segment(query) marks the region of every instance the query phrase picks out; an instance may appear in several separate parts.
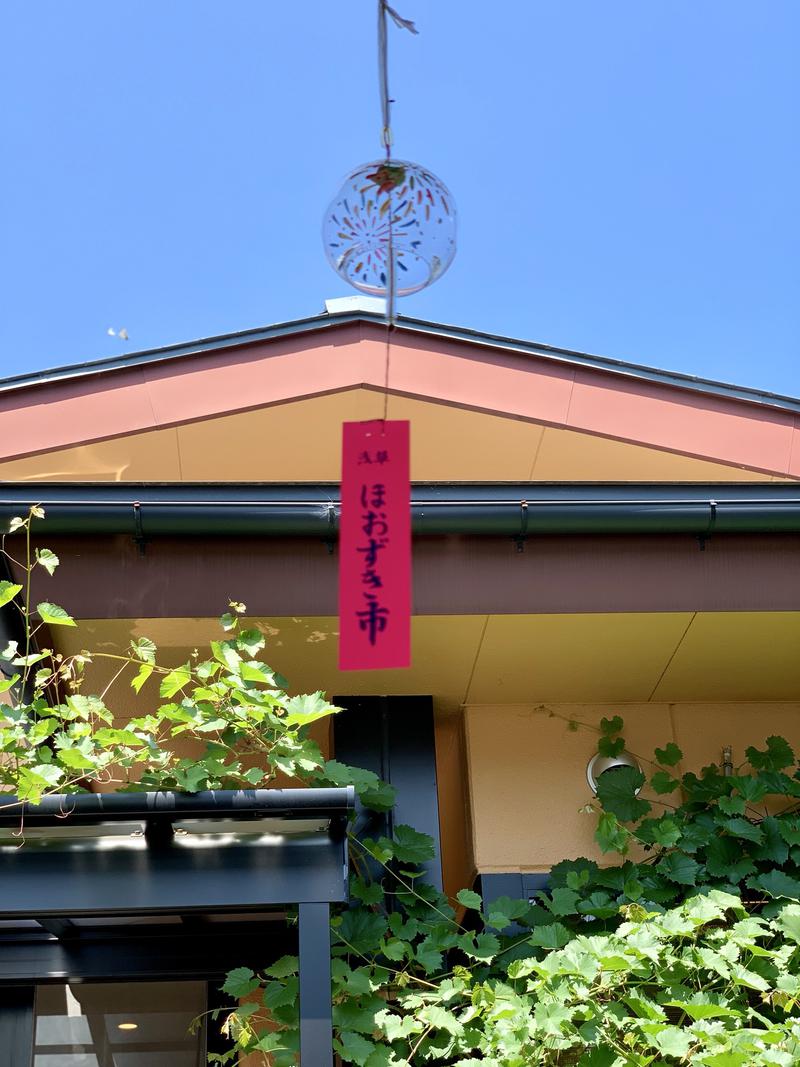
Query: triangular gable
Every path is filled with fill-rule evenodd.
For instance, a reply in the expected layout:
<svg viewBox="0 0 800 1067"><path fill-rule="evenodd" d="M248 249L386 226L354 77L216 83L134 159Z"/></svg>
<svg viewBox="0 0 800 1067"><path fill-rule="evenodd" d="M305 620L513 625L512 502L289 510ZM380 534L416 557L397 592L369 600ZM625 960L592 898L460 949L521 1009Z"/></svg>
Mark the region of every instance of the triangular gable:
<svg viewBox="0 0 800 1067"><path fill-rule="evenodd" d="M736 477L735 470L781 478L800 477L800 446L795 405L790 401L757 402L742 391L700 383L684 384L669 376L599 360L594 363L551 351L527 350L489 338L479 341L401 324L391 334L390 417L408 417L433 424L431 447L435 447L437 421L442 434L473 441L475 480L493 480L490 472L480 473L480 456L498 445L519 459L519 468L498 478L558 478L558 462L549 476L536 466L549 451L584 449L596 440L598 453L622 444L637 450L637 479L650 452L701 461L703 479ZM319 447L319 426L311 408L325 407L332 428L343 418L376 417L386 377L386 329L378 320L347 318L340 322L233 344L210 342L190 354L128 359L114 367L80 370L38 382L20 382L0 392L0 477L49 477L44 466L15 472L2 462L49 454L58 468L55 453L91 449L125 437L172 439L164 431L208 423L217 427L236 417L271 411L307 435ZM598 480L611 478L616 462L625 469L621 454L598 467ZM263 450L281 450L281 436L266 429ZM693 475L676 463L674 481ZM450 477L444 470L441 475L417 473L416 477ZM226 479L239 480L232 469Z"/></svg>

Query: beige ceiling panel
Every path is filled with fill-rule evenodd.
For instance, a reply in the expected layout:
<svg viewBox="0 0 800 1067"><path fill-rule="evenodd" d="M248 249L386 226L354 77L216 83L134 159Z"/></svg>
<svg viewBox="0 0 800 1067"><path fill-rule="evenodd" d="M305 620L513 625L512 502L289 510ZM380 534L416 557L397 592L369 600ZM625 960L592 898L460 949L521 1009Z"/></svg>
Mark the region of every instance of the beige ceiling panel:
<svg viewBox="0 0 800 1067"><path fill-rule="evenodd" d="M342 422L357 420L358 390L348 390L328 395L178 426L178 433L183 479L187 481L283 481L336 481L340 480Z"/></svg>
<svg viewBox="0 0 800 1067"><path fill-rule="evenodd" d="M181 474L178 453L176 429L161 429L51 452L22 459L0 463L0 480L13 481L86 481L109 482L144 481L181 481Z"/></svg>
<svg viewBox="0 0 800 1067"><path fill-rule="evenodd" d="M769 475L702 460L584 433L547 427L533 467L532 479L540 481L770 481Z"/></svg>
<svg viewBox="0 0 800 1067"><path fill-rule="evenodd" d="M654 694L653 699L673 702L686 701L738 700L781 701L797 699L800 692L800 612L721 612L697 614Z"/></svg>
<svg viewBox="0 0 800 1067"><path fill-rule="evenodd" d="M466 700L468 704L527 703L540 701L589 702L647 700L691 619L691 613L638 613L634 614L611 614L495 616L490 617Z"/></svg>
<svg viewBox="0 0 800 1067"><path fill-rule="evenodd" d="M395 397L389 397L388 410L385 401L384 394L373 389L362 388L354 391L356 403L353 418L359 421L366 421L384 418L384 411L387 411L387 418L392 419L397 417L394 412Z"/></svg>
<svg viewBox="0 0 800 1067"><path fill-rule="evenodd" d="M383 395L371 390L360 389L178 427L183 475L186 481L338 481L340 477L341 422L382 418L384 409ZM526 481L543 431L539 425L393 396L389 397L388 418L411 420L411 477L417 481Z"/></svg>
<svg viewBox="0 0 800 1067"><path fill-rule="evenodd" d="M320 689L339 694L433 694L440 710L453 710L463 704L642 702L787 701L800 695L800 612L709 613L692 618L691 613L647 613L554 615L467 616L418 616L413 619L413 667L406 671L340 673L336 667L336 618L283 618L250 620L263 629L268 639L268 661L289 679L293 692ZM101 692L118 668L118 660L103 659L102 653L119 654L133 636L150 636L160 648L160 662L169 667L185 661L195 647L202 651L220 633L216 619L82 620L77 628L52 628L58 650L68 654L87 648L99 654L87 669L86 692ZM110 704L122 718L142 711L125 678L111 689ZM143 691L144 704L157 700L157 686L150 682Z"/></svg>
<svg viewBox="0 0 800 1067"><path fill-rule="evenodd" d="M409 419L411 423L411 478L416 481L527 481L544 429L537 424L399 397L390 397L389 418Z"/></svg>
<svg viewBox="0 0 800 1067"><path fill-rule="evenodd" d="M461 705L486 619L482 616L439 617L418 615L412 622L412 666L409 670L341 672L337 669L338 620L330 617L248 619L248 625L260 628L267 637L266 661L289 680L291 692L323 690L334 695L433 695L440 710L453 711ZM202 656L210 640L224 636L215 619L148 619L140 620L82 620L76 629L63 628L53 635L65 656L87 648L101 653L86 670L85 692L101 692L119 668L118 660L103 660L103 653L117 654L126 648L132 637L148 636L159 646L159 662L169 667L185 662L196 647ZM157 701L157 686L154 679L146 684L138 701L124 677L109 690L108 705L120 719L140 714Z"/></svg>

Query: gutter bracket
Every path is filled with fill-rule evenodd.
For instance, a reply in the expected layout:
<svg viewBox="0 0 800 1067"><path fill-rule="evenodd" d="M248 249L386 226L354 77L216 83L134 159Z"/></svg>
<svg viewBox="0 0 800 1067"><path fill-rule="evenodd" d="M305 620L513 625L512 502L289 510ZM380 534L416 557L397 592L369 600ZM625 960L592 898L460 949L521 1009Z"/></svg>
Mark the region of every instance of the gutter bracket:
<svg viewBox="0 0 800 1067"><path fill-rule="evenodd" d="M137 546L140 557L145 556L147 540L144 534L142 520L141 503L135 500L132 505L133 509L134 527L133 543Z"/></svg>
<svg viewBox="0 0 800 1067"><path fill-rule="evenodd" d="M329 556L333 556L336 539L335 530L336 532L336 511L335 504L331 501L327 502L326 516L328 527L328 535L322 539Z"/></svg>
<svg viewBox="0 0 800 1067"><path fill-rule="evenodd" d="M697 537L700 551L705 551L707 541L712 535L715 527L717 516L717 510L718 504L716 500L709 500L710 515L709 522L707 529L702 534Z"/></svg>
<svg viewBox="0 0 800 1067"><path fill-rule="evenodd" d="M524 552L525 543L527 539L528 521L529 512L527 500L520 501L521 514L520 515L520 533L513 539L518 553Z"/></svg>

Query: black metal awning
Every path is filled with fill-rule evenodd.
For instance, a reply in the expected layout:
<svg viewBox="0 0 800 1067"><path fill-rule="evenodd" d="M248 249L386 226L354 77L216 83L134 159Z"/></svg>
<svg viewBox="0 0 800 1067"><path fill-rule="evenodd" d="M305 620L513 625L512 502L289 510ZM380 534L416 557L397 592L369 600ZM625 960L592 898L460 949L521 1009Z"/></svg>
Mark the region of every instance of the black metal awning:
<svg viewBox="0 0 800 1067"><path fill-rule="evenodd" d="M231 967L232 933L240 944L260 939L287 906L299 905L300 1013L302 1063L316 1067L332 1063L330 979L330 904L348 899L347 821L356 801L352 787L341 789L309 789L214 791L192 794L161 792L49 796L35 806L11 796L0 797L0 984L102 976L103 966L111 966L107 977L120 977L114 962L122 938L139 949L126 964L130 974L147 965L146 945L177 948L187 924L202 923L191 932L200 945L207 934L215 969Z"/></svg>

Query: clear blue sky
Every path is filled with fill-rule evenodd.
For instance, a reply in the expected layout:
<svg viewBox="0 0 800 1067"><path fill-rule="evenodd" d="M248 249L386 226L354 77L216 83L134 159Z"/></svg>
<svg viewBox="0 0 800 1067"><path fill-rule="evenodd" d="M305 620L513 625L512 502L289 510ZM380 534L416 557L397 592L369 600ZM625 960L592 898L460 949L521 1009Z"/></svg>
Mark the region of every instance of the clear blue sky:
<svg viewBox="0 0 800 1067"><path fill-rule="evenodd" d="M400 302L400 312L798 395L800 391L800 229L798 207L800 100L798 0L505 0L395 0L400 13L417 21L419 37L390 29L396 154L431 167L451 187L460 212L459 253L449 273L428 291ZM3 11L0 374L4 375L283 321L320 312L325 298L350 292L325 263L319 234L322 212L347 170L379 155L374 0L287 0L6 0ZM128 345L105 334L108 327L128 328Z"/></svg>

